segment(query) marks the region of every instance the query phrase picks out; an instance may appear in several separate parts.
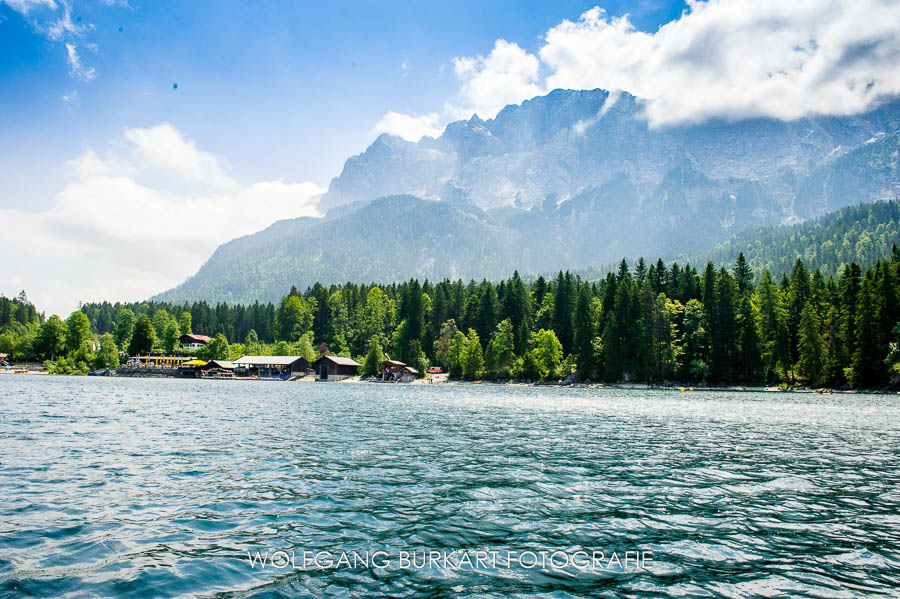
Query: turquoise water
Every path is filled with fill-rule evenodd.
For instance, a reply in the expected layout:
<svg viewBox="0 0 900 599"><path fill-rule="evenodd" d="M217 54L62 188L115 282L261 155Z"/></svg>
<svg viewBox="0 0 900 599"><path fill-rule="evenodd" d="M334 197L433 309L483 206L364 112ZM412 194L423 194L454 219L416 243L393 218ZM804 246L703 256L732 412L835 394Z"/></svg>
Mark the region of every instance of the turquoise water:
<svg viewBox="0 0 900 599"><path fill-rule="evenodd" d="M845 597L899 594L900 576L900 399L896 396L831 396L476 386L418 386L0 376L0 596L398 597L779 596ZM517 557L506 562L401 564L400 553L509 551ZM302 563L302 551L370 555L370 565L319 567ZM247 552L294 554L287 567L251 565ZM526 552L559 552L554 563L532 566ZM616 565L610 558L630 550L653 559ZM605 552L602 560L574 563L580 550Z"/></svg>

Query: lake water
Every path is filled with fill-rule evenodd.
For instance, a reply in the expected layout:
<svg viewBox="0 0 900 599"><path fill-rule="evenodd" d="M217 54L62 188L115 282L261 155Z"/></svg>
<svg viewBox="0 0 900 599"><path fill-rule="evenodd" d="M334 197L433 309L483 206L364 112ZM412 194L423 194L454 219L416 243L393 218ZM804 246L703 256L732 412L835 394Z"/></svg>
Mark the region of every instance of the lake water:
<svg viewBox="0 0 900 599"><path fill-rule="evenodd" d="M9 376L0 376L0 596L404 597L783 596L843 597L899 594L900 572L900 399L896 396L834 396L478 386L417 386ZM304 551L321 555L320 563L303 563ZM257 551L277 562L249 563ZM335 563L341 556L358 558L356 564Z"/></svg>

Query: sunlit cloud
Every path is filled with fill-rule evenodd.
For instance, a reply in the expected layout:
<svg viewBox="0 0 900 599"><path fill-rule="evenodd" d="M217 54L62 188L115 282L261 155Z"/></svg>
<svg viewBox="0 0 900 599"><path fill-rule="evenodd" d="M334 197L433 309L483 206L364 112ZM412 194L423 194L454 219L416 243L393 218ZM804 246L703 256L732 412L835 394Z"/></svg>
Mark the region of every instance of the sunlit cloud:
<svg viewBox="0 0 900 599"><path fill-rule="evenodd" d="M454 58L451 64L460 89L446 102L438 122L429 124L438 130L451 121L471 117L492 118L506 105L515 104L558 88L624 90L644 100L645 116L653 127L716 118L770 117L790 120L813 114L844 115L862 112L900 93L900 2L893 0L708 0L688 0L688 9L678 18L649 33L634 28L627 15L615 18L599 7L591 8L575 20L564 20L545 33L541 47L533 55L512 42L498 38L489 54ZM404 122L396 112L391 122Z"/></svg>
<svg viewBox="0 0 900 599"><path fill-rule="evenodd" d="M89 148L66 165L67 182L49 209L38 212L15 209L0 210L1 222L13 224L0 239L0 250L7 265L0 274L0 291L8 295L26 289L40 308L67 314L82 300L139 300L176 285L196 271L217 246L233 238L258 231L278 219L302 216L318 216L317 203L324 189L313 183L289 183L281 179L243 184L230 175L224 159L199 149L170 124L164 123L154 127L126 129L103 155Z"/></svg>
<svg viewBox="0 0 900 599"><path fill-rule="evenodd" d="M415 142L426 136L438 137L444 128L438 125L441 118L438 113L430 113L418 116L389 111L373 129L372 133L376 135L387 133Z"/></svg>

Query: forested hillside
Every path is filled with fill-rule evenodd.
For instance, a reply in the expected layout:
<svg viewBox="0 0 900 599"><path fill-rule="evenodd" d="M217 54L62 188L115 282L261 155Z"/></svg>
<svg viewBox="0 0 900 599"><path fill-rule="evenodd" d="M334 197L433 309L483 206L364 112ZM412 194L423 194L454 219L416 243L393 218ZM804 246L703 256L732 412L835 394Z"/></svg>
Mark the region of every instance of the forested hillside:
<svg viewBox="0 0 900 599"><path fill-rule="evenodd" d="M760 276L767 269L777 275L790 272L797 259L802 259L810 270L820 270L824 276L837 275L844 264L854 262L865 268L887 255L894 244L900 244L900 201L894 200L847 207L812 221L792 226L764 227L743 231L708 251L691 257L691 262L723 264L733 263L739 254L743 253L751 268Z"/></svg>
<svg viewBox="0 0 900 599"><path fill-rule="evenodd" d="M5 353L15 357L16 353L22 356L33 355L38 333L43 322L43 315L37 312L36 308L28 299L26 294L23 290L19 295L10 299L0 294L0 353Z"/></svg>

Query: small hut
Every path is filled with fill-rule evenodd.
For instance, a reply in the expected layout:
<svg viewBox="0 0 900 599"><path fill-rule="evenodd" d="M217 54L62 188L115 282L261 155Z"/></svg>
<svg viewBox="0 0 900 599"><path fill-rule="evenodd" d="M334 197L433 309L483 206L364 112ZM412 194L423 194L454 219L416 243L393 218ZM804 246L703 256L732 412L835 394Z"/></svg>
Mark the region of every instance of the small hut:
<svg viewBox="0 0 900 599"><path fill-rule="evenodd" d="M418 376L418 371L411 367L406 365L399 371L397 381L405 383L409 383L415 380Z"/></svg>
<svg viewBox="0 0 900 599"><path fill-rule="evenodd" d="M350 377L354 377L358 375L358 370L361 365L352 359L338 356L332 356L326 355L319 358L313 365L316 372L318 381L339 381Z"/></svg>

